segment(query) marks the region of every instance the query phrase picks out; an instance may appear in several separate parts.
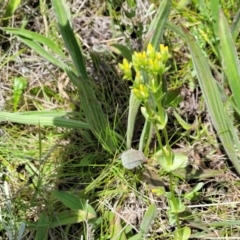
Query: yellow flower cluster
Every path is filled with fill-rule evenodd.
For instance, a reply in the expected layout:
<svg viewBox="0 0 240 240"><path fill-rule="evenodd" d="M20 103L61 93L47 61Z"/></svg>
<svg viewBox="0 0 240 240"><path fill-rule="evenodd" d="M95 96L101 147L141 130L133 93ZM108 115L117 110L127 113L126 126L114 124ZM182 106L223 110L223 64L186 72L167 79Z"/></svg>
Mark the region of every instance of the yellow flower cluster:
<svg viewBox="0 0 240 240"><path fill-rule="evenodd" d="M167 70L166 63L170 55L168 51L168 47L160 43L159 50L160 51L156 51L151 44L148 44L146 51L140 52L134 52L132 56L132 62L128 62L128 60L124 58L122 64L119 64L119 68L123 71L124 75L124 79L133 81L134 85L133 86L133 90L137 98L141 100L146 100L149 96L149 86L152 83L148 83L148 87L143 79L143 74L147 74L149 78L155 85L151 87L156 90L156 83L154 79L157 75L161 75ZM135 77L133 80L132 71L132 66L136 73Z"/></svg>
<svg viewBox="0 0 240 240"><path fill-rule="evenodd" d="M119 64L119 68L124 72L124 79L131 80L132 80L132 70L131 72L132 65L136 72L143 70L144 70L149 73L155 75L164 73L166 69L166 65L165 67L166 62L170 56L170 55L168 51L168 47L163 45L164 44L160 44L159 49L157 53L151 44L148 44L147 49L147 51L139 52L134 52L134 53L132 57L132 64L131 62L129 63L127 59L124 58L122 64Z"/></svg>

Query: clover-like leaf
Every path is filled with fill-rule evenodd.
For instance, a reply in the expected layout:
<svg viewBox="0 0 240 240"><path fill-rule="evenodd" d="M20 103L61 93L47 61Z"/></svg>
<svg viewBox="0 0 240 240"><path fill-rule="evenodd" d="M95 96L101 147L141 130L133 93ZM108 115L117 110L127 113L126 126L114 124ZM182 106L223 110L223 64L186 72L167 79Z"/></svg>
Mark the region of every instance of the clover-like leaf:
<svg viewBox="0 0 240 240"><path fill-rule="evenodd" d="M188 157L180 153L175 153L173 157L173 161L172 162L168 161L164 155L161 155L157 157L159 163L166 172L171 172L177 169L184 168L188 165Z"/></svg>

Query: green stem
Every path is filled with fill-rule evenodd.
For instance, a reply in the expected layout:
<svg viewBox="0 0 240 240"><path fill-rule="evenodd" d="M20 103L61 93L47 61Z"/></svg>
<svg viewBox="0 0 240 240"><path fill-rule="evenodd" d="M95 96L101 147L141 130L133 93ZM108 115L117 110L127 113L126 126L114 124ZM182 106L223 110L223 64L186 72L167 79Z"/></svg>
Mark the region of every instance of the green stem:
<svg viewBox="0 0 240 240"><path fill-rule="evenodd" d="M156 134L161 151L162 150L163 150L163 146L162 142L158 129L156 125L154 124L156 130ZM163 151L163 152L164 152L165 151Z"/></svg>
<svg viewBox="0 0 240 240"><path fill-rule="evenodd" d="M168 133L167 132L166 128L165 128L161 131L163 131L163 133L165 140L167 148L168 153L171 153L169 154L171 155L167 154L166 158L167 157L169 163L171 164L173 163L172 152L171 147L169 143Z"/></svg>

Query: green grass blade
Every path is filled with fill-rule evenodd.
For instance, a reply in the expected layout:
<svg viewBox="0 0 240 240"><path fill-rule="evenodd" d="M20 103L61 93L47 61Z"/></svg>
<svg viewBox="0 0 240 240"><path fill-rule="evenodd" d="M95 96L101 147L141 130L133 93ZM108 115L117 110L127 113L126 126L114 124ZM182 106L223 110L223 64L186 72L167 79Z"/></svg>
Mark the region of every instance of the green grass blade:
<svg viewBox="0 0 240 240"><path fill-rule="evenodd" d="M115 48L121 52L122 56L128 60L130 63L132 60L132 54L131 50L127 47L121 44L112 44L111 46Z"/></svg>
<svg viewBox="0 0 240 240"><path fill-rule="evenodd" d="M181 28L176 25L173 23L169 21L167 21L166 26L171 30L181 37L182 39L186 40L186 37L184 33Z"/></svg>
<svg viewBox="0 0 240 240"><path fill-rule="evenodd" d="M55 213L49 218L46 214L42 214L37 223L28 223L28 228L31 229L37 229L36 239L42 240L43 239L47 239L48 230L49 228L53 228L65 225L69 225L85 221L96 217L94 215L81 210L67 210L65 211Z"/></svg>
<svg viewBox="0 0 240 240"><path fill-rule="evenodd" d="M210 0L211 12L212 16L211 14L212 25L215 37L216 36L218 36L218 29L219 19L219 15L220 7L219 0Z"/></svg>
<svg viewBox="0 0 240 240"><path fill-rule="evenodd" d="M48 237L48 232L49 228L48 217L46 214L47 213L42 212L44 213L41 213L37 222L37 224L35 240L46 240Z"/></svg>
<svg viewBox="0 0 240 240"><path fill-rule="evenodd" d="M194 38L185 30L187 42L190 49L192 58L193 60L194 66L196 70L199 82L204 98L214 126L223 145L225 150L233 164L237 172L240 174L240 165L238 157L235 149L235 145L240 151L240 145L238 137L236 135L235 130L228 114L222 102L220 94L215 80L212 76L210 69L204 56L200 48L194 40Z"/></svg>
<svg viewBox="0 0 240 240"><path fill-rule="evenodd" d="M127 134L126 132L127 137L127 141L126 145L127 149L130 149L132 144L132 140L134 128L136 116L140 105L141 103L141 101L136 98L133 92L133 90L131 90L130 98L129 103L128 119L127 130Z"/></svg>
<svg viewBox="0 0 240 240"><path fill-rule="evenodd" d="M9 17L10 18L12 17L14 13L17 9L21 3L21 0L9 0L7 5L6 10L3 17L4 18L3 22L3 26L7 26L9 21Z"/></svg>
<svg viewBox="0 0 240 240"><path fill-rule="evenodd" d="M54 0L52 1L55 12L57 19L60 31L65 44L70 54L73 61L78 74L78 75L82 77L82 79L87 80L88 78L85 65L84 59L79 45L74 34L73 30L70 25L70 21L68 13L67 15L68 9L65 0Z"/></svg>
<svg viewBox="0 0 240 240"><path fill-rule="evenodd" d="M73 116L78 116L78 113L74 112L57 111L25 111L23 112L16 112L13 114L18 115L28 115L39 116L37 115L41 116L58 117L63 117L70 116L75 117Z"/></svg>
<svg viewBox="0 0 240 240"><path fill-rule="evenodd" d="M67 67L67 65L63 63L63 62L59 60L50 53L45 50L40 44L34 41L27 38L21 37L19 37L21 41L40 55L48 61L65 71L65 70Z"/></svg>
<svg viewBox="0 0 240 240"><path fill-rule="evenodd" d="M65 59L66 59L66 57L64 53L62 51L52 40L42 35L28 30L15 28L10 28L4 27L6 28L0 28L10 34L12 34L19 37L21 40L21 38L28 39L41 44L47 47L56 54Z"/></svg>
<svg viewBox="0 0 240 240"><path fill-rule="evenodd" d="M155 17L151 23L149 27L148 34L147 34L148 36L152 35L150 42L155 48L156 49L158 48L161 41L162 41L162 37L164 29L166 25L167 20L170 13L172 2L171 0L163 0L160 5L156 14Z"/></svg>
<svg viewBox="0 0 240 240"><path fill-rule="evenodd" d="M234 41L235 43L239 34L240 24L240 9L239 9L233 20L231 27L232 36Z"/></svg>
<svg viewBox="0 0 240 240"><path fill-rule="evenodd" d="M40 116L39 114L33 115L34 114L28 115L20 114L4 112L0 112L0 122L2 121L6 121L23 124L27 124L45 126L52 126L68 128L73 128L88 129L90 128L88 124L84 122L76 120L69 119L61 117L51 116Z"/></svg>
<svg viewBox="0 0 240 240"><path fill-rule="evenodd" d="M24 233L25 231L26 225L23 221L20 225L18 233L17 240L22 240L23 238Z"/></svg>
<svg viewBox="0 0 240 240"><path fill-rule="evenodd" d="M87 120L93 133L97 138L105 149L111 152L115 152L116 148L116 137L114 132L110 128L109 123L98 101L89 81L85 66L84 59L82 53L69 22L69 16L67 15L68 9L65 0L53 0L53 4L58 21L59 27L61 34L74 63L77 73L78 77L73 76L73 80L71 77L71 80L78 81L77 85L79 89L80 93L80 98L82 105L83 110Z"/></svg>
<svg viewBox="0 0 240 240"><path fill-rule="evenodd" d="M61 212L56 213L54 218L50 224L50 227L53 228L58 227L64 225L69 225L85 221L89 220L96 217L96 216L92 214L85 211L79 210L69 210Z"/></svg>
<svg viewBox="0 0 240 240"><path fill-rule="evenodd" d="M234 44L234 43L228 23L223 13L224 12L220 12L219 23L219 31L220 45L221 61L223 65L223 70L226 76L233 95L233 99L238 109L240 109L240 65L236 48Z"/></svg>

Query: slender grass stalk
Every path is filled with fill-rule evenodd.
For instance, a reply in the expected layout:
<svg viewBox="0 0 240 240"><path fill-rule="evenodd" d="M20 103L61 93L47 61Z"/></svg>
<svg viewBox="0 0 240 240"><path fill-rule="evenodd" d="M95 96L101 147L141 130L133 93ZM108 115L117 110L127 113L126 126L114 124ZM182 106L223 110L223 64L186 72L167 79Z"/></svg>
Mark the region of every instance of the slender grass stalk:
<svg viewBox="0 0 240 240"><path fill-rule="evenodd" d="M51 116L42 116L38 113L34 116L32 112L30 115L14 113L2 112L0 112L0 122L3 121L8 121L23 124L28 124L44 126L54 126L68 128L73 128L90 129L90 125L84 122L65 118L61 117Z"/></svg>
<svg viewBox="0 0 240 240"><path fill-rule="evenodd" d="M228 83L231 89L233 101L235 102L237 108L240 110L240 94L239 96L240 90L240 64L237 52L232 36L231 31L229 27L226 19L222 11L220 12L219 21L219 32L220 46L219 50L221 54L221 61L223 66L223 70L227 78Z"/></svg>
<svg viewBox="0 0 240 240"><path fill-rule="evenodd" d="M228 114L222 102L220 93L214 78L207 63L206 59L192 36L184 29L187 41L191 54L193 60L194 66L196 70L199 82L204 98L214 126L221 141L224 147L238 174L240 174L240 166L239 159L237 154L240 150L240 144L239 139L234 128L233 123Z"/></svg>
<svg viewBox="0 0 240 240"><path fill-rule="evenodd" d="M108 134L109 130L109 125L107 117L104 115L103 111L89 82L84 60L83 55L77 41L72 28L71 28L69 20L69 16L67 15L68 9L65 0L53 0L53 4L57 18L60 31L63 38L65 44L72 58L75 67L77 71L78 81L79 81L78 86L80 94L80 98L82 105L83 110L86 116L87 121L89 124L93 133L98 139L104 148L106 148L112 152L115 152L117 147L113 139L115 137ZM111 131L113 135L114 135L114 131Z"/></svg>

